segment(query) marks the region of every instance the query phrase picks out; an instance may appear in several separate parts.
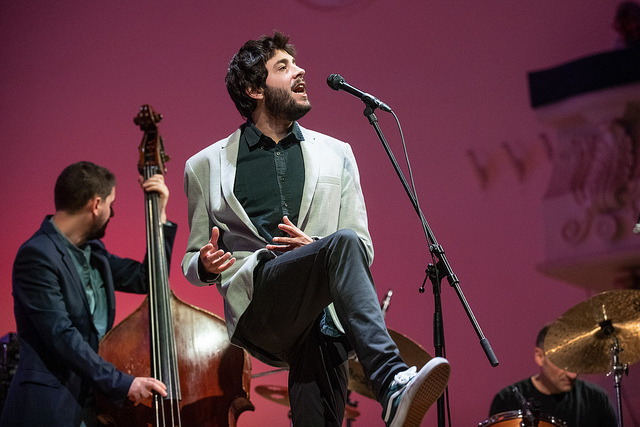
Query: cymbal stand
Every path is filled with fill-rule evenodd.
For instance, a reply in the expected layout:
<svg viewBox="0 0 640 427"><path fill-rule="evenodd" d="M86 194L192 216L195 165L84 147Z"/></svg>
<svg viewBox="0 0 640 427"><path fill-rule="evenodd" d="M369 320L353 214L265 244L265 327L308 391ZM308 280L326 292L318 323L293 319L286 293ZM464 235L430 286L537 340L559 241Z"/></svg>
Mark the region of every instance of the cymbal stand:
<svg viewBox="0 0 640 427"><path fill-rule="evenodd" d="M523 420L521 423L521 426L526 426L533 427L538 426L531 410L531 403L525 399L520 391L517 386L512 386L512 391L518 400L522 408Z"/></svg>
<svg viewBox="0 0 640 427"><path fill-rule="evenodd" d="M620 348L619 341L615 335L613 326L611 320L606 320L600 323L601 330L603 331L604 335L612 338L611 352L612 360L612 369L608 375L614 374L614 385L616 393L617 413L617 427L623 427L623 418L621 398L621 383L623 374L628 374L628 364L621 364L619 357L619 353L625 349Z"/></svg>

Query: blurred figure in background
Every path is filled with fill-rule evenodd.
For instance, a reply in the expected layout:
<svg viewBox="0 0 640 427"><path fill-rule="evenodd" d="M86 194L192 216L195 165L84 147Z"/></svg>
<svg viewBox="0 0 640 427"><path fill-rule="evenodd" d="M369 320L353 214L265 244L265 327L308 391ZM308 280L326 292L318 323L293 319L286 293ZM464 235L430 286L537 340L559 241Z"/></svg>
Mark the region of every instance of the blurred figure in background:
<svg viewBox="0 0 640 427"><path fill-rule="evenodd" d="M640 5L631 1L627 1L619 4L617 8L613 26L614 30L620 35L615 46L619 48L627 48L640 47Z"/></svg>
<svg viewBox="0 0 640 427"><path fill-rule="evenodd" d="M568 427L617 427L617 421L615 411L606 392L596 385L579 379L576 373L569 372L554 365L545 354L544 345L545 338L550 325L545 325L538 334L534 351L534 359L539 368L538 373L503 389L494 397L490 408L489 416L510 411L517 411L523 409L523 404L514 390L515 386L529 405L534 417L543 416L550 416L565 422Z"/></svg>

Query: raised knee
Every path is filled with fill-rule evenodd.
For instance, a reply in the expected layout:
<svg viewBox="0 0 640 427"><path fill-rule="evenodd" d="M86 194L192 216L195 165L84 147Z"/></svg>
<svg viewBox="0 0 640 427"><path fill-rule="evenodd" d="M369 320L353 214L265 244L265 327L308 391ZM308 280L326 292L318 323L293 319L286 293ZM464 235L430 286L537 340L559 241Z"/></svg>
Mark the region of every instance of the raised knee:
<svg viewBox="0 0 640 427"><path fill-rule="evenodd" d="M351 252L366 252L364 244L356 232L350 229L341 229L336 232L332 235L333 243L336 248L343 248Z"/></svg>
<svg viewBox="0 0 640 427"><path fill-rule="evenodd" d="M350 229L342 229L334 233L335 237L340 240L343 241L347 244L354 244L352 243L362 244L362 243L359 237L356 232Z"/></svg>

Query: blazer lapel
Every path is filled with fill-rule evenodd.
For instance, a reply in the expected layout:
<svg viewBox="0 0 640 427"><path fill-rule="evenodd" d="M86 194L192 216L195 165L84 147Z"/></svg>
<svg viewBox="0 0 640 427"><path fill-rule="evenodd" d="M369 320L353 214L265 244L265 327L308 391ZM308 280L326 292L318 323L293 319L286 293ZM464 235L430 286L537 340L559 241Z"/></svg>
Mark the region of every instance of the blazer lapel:
<svg viewBox="0 0 640 427"><path fill-rule="evenodd" d="M61 241L58 233L49 222L48 217L43 225L43 231L55 246L60 256L61 261L73 279L72 283L78 295L83 302L85 309L89 313L90 309L85 290L84 290L81 280L71 257L72 256Z"/></svg>
<svg viewBox="0 0 640 427"><path fill-rule="evenodd" d="M219 151L220 155L220 181L224 198L228 206L235 214L245 226L251 229L255 236L263 240L244 209L233 192L235 181L239 143L241 132L240 128L229 137L225 146Z"/></svg>
<svg viewBox="0 0 640 427"><path fill-rule="evenodd" d="M322 158L321 153L316 153L317 145L314 138L303 128L301 127L305 139L301 143L302 154L303 156L305 168L305 180L297 225L303 224L303 220L307 217L318 181L320 172L320 164L319 159Z"/></svg>

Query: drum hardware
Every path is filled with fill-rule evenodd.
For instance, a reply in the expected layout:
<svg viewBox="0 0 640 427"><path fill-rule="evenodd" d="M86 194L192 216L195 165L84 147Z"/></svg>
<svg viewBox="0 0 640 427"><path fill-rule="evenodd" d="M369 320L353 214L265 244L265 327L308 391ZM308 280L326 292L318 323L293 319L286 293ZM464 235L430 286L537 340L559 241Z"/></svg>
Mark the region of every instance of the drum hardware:
<svg viewBox="0 0 640 427"><path fill-rule="evenodd" d="M3 409L5 400L12 380L15 374L19 360L19 347L17 333L15 332L10 332L0 338L0 411L0 415Z"/></svg>
<svg viewBox="0 0 640 427"><path fill-rule="evenodd" d="M386 313L388 310L391 298L393 294L393 290L389 289L386 295L381 304L381 309L383 317L384 318L386 317Z"/></svg>
<svg viewBox="0 0 640 427"><path fill-rule="evenodd" d="M619 341L615 335L613 327L610 320L606 320L605 334L612 338L611 353L611 360L612 366L611 370L607 375L613 374L614 380L614 387L616 392L617 410L617 419L618 427L622 427L623 421L621 402L621 383L623 374L628 375L628 363L621 363L619 355L622 350L620 347Z"/></svg>
<svg viewBox="0 0 640 427"><path fill-rule="evenodd" d="M478 427L549 427L566 427L566 423L554 417L543 414L537 414L533 419L532 423L526 421L522 410L512 411L495 414L484 421L478 424Z"/></svg>
<svg viewBox="0 0 640 427"><path fill-rule="evenodd" d="M513 386L512 389L513 392L520 403L522 410L523 417L523 421L522 426L532 427L536 427L535 419L532 413L531 408L530 402L527 401L520 391L517 386Z"/></svg>
<svg viewBox="0 0 640 427"><path fill-rule="evenodd" d="M288 368L278 368L276 369L260 373L252 374L252 379L264 376L270 375L281 372L286 371L288 371Z"/></svg>
<svg viewBox="0 0 640 427"><path fill-rule="evenodd" d="M551 324L544 343L545 351L551 362L562 369L580 374L593 374L602 373L613 374L616 393L618 427L623 426L621 400L621 380L624 373L628 374L628 367L640 359L640 290L623 289L603 292L588 299L571 308Z"/></svg>

